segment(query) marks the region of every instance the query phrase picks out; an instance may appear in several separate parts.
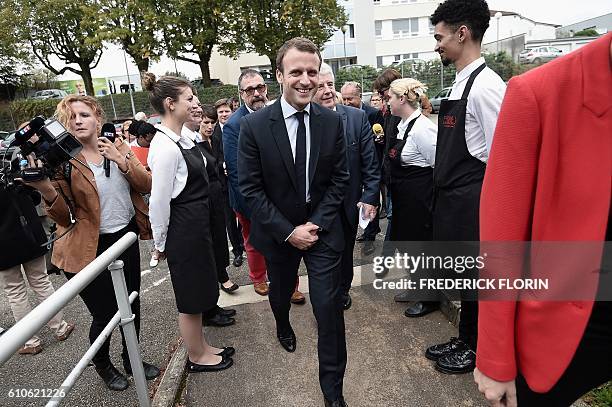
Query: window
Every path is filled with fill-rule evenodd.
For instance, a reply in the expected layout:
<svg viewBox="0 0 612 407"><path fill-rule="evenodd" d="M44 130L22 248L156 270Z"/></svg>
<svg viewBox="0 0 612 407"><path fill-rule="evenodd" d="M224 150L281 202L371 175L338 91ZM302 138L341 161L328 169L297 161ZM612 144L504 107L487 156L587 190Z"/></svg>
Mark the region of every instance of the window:
<svg viewBox="0 0 612 407"><path fill-rule="evenodd" d="M434 32L435 26L433 25L432 24L429 18L427 18L429 30L429 34L434 34Z"/></svg>
<svg viewBox="0 0 612 407"><path fill-rule="evenodd" d="M381 56L377 56L377 68L379 68L383 66L383 57Z"/></svg>
<svg viewBox="0 0 612 407"><path fill-rule="evenodd" d="M401 55L397 54L399 55L394 55L394 61L399 61L401 59Z"/></svg>
<svg viewBox="0 0 612 407"><path fill-rule="evenodd" d="M376 5L380 4L380 0L373 0L374 5Z"/></svg>
<svg viewBox="0 0 612 407"><path fill-rule="evenodd" d="M408 19L398 19L392 20L392 27L394 38L404 38L410 36L418 36L419 27L418 18L410 18Z"/></svg>
<svg viewBox="0 0 612 407"><path fill-rule="evenodd" d="M354 28L354 24L348 24L348 28L349 28L348 32L349 36L348 38L355 38Z"/></svg>
<svg viewBox="0 0 612 407"><path fill-rule="evenodd" d="M383 38L382 37L382 21L380 20L376 20L375 23L375 35L377 39Z"/></svg>

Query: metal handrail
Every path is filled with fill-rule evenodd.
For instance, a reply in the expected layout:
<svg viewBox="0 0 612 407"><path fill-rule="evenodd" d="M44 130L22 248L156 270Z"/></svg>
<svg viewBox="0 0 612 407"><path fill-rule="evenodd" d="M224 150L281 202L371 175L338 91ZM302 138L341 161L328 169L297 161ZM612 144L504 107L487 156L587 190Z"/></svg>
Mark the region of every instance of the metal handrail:
<svg viewBox="0 0 612 407"><path fill-rule="evenodd" d="M91 346L58 390L58 396L51 399L47 405L56 406L70 390L78 377L97 352L104 341L118 324L123 326L125 338L140 406L149 406L150 404L134 323L134 316L131 311L130 303L138 296L135 291L129 298L123 272L123 262L116 259L138 239L134 232L129 232L69 280L53 294L41 303L0 337L0 367L4 365L15 353L22 346L101 273L108 268L110 270L118 306L118 311L101 334Z"/></svg>

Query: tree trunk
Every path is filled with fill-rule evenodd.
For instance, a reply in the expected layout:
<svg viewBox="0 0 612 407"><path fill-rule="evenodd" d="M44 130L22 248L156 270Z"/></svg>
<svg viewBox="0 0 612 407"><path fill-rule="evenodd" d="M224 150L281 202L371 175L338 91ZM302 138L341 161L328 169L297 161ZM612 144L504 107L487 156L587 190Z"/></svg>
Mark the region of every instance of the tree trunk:
<svg viewBox="0 0 612 407"><path fill-rule="evenodd" d="M88 64L86 65L82 64L84 65L80 65L81 69L81 76L83 80L85 88L86 94L90 96L95 96L95 92L94 90L91 72L91 70Z"/></svg>
<svg viewBox="0 0 612 407"><path fill-rule="evenodd" d="M149 67L150 60L149 58L145 58L137 57L132 56L137 66L141 76L142 77L144 73L148 71Z"/></svg>
<svg viewBox="0 0 612 407"><path fill-rule="evenodd" d="M277 70L276 61L276 55L267 55L268 59L269 57L271 68L271 70L270 70L273 75L276 75L276 68Z"/></svg>
<svg viewBox="0 0 612 407"><path fill-rule="evenodd" d="M201 54L199 55L200 61L199 66L201 70L202 78L202 83L203 87L211 87L210 69L209 65L210 55L206 56L206 55Z"/></svg>

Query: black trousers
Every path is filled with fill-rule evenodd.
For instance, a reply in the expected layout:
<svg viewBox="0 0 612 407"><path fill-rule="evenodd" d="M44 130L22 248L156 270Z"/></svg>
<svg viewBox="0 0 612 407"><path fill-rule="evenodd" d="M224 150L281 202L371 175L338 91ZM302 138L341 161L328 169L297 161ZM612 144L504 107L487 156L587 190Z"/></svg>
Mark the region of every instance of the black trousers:
<svg viewBox="0 0 612 407"><path fill-rule="evenodd" d="M218 180L210 180L209 187L210 194L209 198L210 206L210 226L218 283L226 283L229 279L227 271L229 264L229 250L226 235L226 225L225 220L226 216L224 208L226 199L224 199L221 184Z"/></svg>
<svg viewBox="0 0 612 407"><path fill-rule="evenodd" d="M518 376L516 382L518 403L520 407L542 406L551 407L569 407L573 402L592 389L612 379L612 302L596 302L582 339L568 367L554 387L548 393L537 393L531 390L522 376Z"/></svg>
<svg viewBox="0 0 612 407"><path fill-rule="evenodd" d="M289 311L291 306L290 299L295 287L299 265L303 258L307 268L311 302L318 329L318 353L320 386L325 397L330 400L336 400L342 395L343 381L347 360L344 319L340 292L341 264L341 254L332 250L319 240L312 248L306 251L290 248L287 256L282 262L274 262L266 258L266 263L270 285L269 300L276 322L278 332L282 334L291 329L289 318Z"/></svg>
<svg viewBox="0 0 612 407"><path fill-rule="evenodd" d="M232 252L234 257L238 257L244 253L244 245L242 233L241 226L237 219L236 215L234 211L229 204L228 192L225 191L224 202L224 206L225 220L227 232L230 242L232 246Z"/></svg>
<svg viewBox="0 0 612 407"><path fill-rule="evenodd" d="M341 267L341 275L340 292L342 296L347 296L349 292L354 275L353 268L353 253L355 244L355 240L357 232L357 225L353 226L350 224L344 211L342 211L341 216L342 225L346 243L345 248L342 254Z"/></svg>
<svg viewBox="0 0 612 407"><path fill-rule="evenodd" d="M118 310L111 277L110 271L106 270L101 273L79 294L93 318L90 328L89 335L90 344L94 342ZM124 262L124 273L128 294L134 291L139 292L141 283L140 254L138 240L117 258ZM115 233L99 235L96 257L116 242L129 231L139 233L134 217L129 225L123 229ZM92 360L96 367L105 367L111 363L109 351L111 336L108 337ZM134 321L137 335L140 331L140 296L138 296L131 305L135 317ZM123 331L120 327L122 338L122 358L127 363L129 358ZM75 274L65 272L66 277L69 281Z"/></svg>

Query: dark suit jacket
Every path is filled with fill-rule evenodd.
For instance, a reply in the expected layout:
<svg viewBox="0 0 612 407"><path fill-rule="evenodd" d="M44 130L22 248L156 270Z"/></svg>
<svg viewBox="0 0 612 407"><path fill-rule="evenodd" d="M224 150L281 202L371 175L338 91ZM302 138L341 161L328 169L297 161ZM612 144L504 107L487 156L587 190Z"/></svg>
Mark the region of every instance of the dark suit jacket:
<svg viewBox="0 0 612 407"><path fill-rule="evenodd" d="M344 200L344 208L347 218L353 227L357 227L358 213L357 203L362 202L373 205L378 206L379 202L379 196L380 170L374 146L372 130L364 111L349 106L337 105L336 109L342 118L347 149L348 168L350 176L349 185Z"/></svg>
<svg viewBox="0 0 612 407"><path fill-rule="evenodd" d="M244 104L232 114L224 126L222 132L223 150L228 177L229 203L234 210L250 218L250 212L240 191L238 185L238 142L240 131L240 119L250 113Z"/></svg>
<svg viewBox="0 0 612 407"><path fill-rule="evenodd" d="M364 103L361 104L361 108L366 114L371 127L372 126L376 123L379 123L382 127L384 124L384 118L381 110L373 107Z"/></svg>
<svg viewBox="0 0 612 407"><path fill-rule="evenodd" d="M225 162L224 155L223 143L222 138L222 132L220 124L217 122L213 131L211 138L212 151L214 154L217 162L218 168L218 174L222 187L224 193L228 194L228 185L227 176L225 175L224 162Z"/></svg>
<svg viewBox="0 0 612 407"><path fill-rule="evenodd" d="M274 104L241 119L238 159L238 179L240 190L251 210L251 223L250 240L255 248L271 259L282 259L294 247L285 241L295 227L309 221L323 228L318 234L320 240L334 251L341 252L344 247L344 239L339 210L342 204L349 179L346 156L346 145L340 115L311 102L309 125L311 138L309 165L309 192L311 200L309 213L302 197L298 197L294 160L279 99Z"/></svg>

